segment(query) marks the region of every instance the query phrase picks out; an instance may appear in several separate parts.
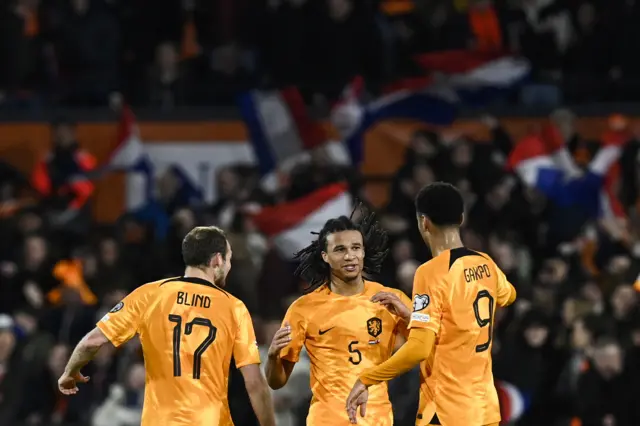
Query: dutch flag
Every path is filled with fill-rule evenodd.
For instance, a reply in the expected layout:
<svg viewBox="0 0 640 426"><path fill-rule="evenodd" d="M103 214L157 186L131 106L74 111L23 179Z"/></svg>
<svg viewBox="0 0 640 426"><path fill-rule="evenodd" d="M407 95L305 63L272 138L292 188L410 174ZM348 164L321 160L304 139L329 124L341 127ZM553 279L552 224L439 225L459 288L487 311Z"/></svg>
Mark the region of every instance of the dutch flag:
<svg viewBox="0 0 640 426"><path fill-rule="evenodd" d="M399 80L385 88L383 96L367 104L361 104L355 95L345 96L345 101L339 103L334 109L331 117L335 127L339 130L348 149L353 163L358 165L363 159L363 139L366 132L379 122L391 119L404 119L417 121L436 126L449 126L456 118L460 106L471 106L475 107L485 105L525 81L530 71L530 65L526 60L503 54L489 54L471 51L461 50L430 53L418 56L414 59L426 71L424 76ZM358 87L357 80L347 87L347 93L353 93L352 86Z"/></svg>
<svg viewBox="0 0 640 426"><path fill-rule="evenodd" d="M302 97L297 88L291 87L280 90L264 91L257 90L245 93L239 96L238 103L244 121L247 126L253 149L256 156L265 187L271 189L277 187L278 172L286 170L296 164L310 151L324 145L327 141L327 135L321 124L311 119L308 115L306 106Z"/></svg>
<svg viewBox="0 0 640 426"><path fill-rule="evenodd" d="M349 215L352 209L352 200L346 183L334 183L321 188L304 197L277 205L264 208L253 216L253 221L260 231L272 239L280 254L286 259L291 259L295 253L307 246L317 237L311 232L319 232L327 220L344 215Z"/></svg>
<svg viewBox="0 0 640 426"><path fill-rule="evenodd" d="M556 128L548 124L540 132L532 133L521 139L511 152L508 159L508 167L515 172L526 185L537 189L556 204L562 206L580 205L593 217L624 217L624 210L615 194L614 188L617 177L616 163L621 153L621 147L629 136L619 132L608 132L603 135L603 144L585 172L578 169L573 163Z"/></svg>
<svg viewBox="0 0 640 426"><path fill-rule="evenodd" d="M145 204L152 198L154 170L152 162L145 152L134 113L129 106L123 105L121 112L118 127L117 137L106 162L102 168L102 172L117 171L127 172L127 196L126 205L128 209L135 209Z"/></svg>

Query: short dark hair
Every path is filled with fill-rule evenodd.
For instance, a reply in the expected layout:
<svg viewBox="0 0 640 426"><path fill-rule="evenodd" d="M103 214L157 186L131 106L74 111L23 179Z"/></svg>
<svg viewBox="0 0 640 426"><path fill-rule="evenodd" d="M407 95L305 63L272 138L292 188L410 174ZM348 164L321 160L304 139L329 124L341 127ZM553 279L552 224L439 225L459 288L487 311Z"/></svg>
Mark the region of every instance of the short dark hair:
<svg viewBox="0 0 640 426"><path fill-rule="evenodd" d="M464 201L462 195L456 187L448 183L442 182L435 182L425 186L420 190L415 199L415 207L418 214L426 216L435 226L461 226L464 212Z"/></svg>
<svg viewBox="0 0 640 426"><path fill-rule="evenodd" d="M362 213L361 219L357 222L347 216L341 216L327 221L315 240L308 246L295 254L294 259L301 261L294 274L308 282L303 292L310 293L329 281L331 272L328 264L323 261L322 254L327 248L327 237L334 233L353 230L359 231L363 238L365 253L363 271L368 274L375 274L379 272L383 262L389 251L387 244L388 237L386 232L377 221L374 213L367 210L364 206L359 206Z"/></svg>
<svg viewBox="0 0 640 426"><path fill-rule="evenodd" d="M214 255L219 253L224 258L227 252L227 238L225 232L219 228L214 226L200 226L192 229L184 238L182 244L182 254L183 260L186 266L200 267L208 265Z"/></svg>

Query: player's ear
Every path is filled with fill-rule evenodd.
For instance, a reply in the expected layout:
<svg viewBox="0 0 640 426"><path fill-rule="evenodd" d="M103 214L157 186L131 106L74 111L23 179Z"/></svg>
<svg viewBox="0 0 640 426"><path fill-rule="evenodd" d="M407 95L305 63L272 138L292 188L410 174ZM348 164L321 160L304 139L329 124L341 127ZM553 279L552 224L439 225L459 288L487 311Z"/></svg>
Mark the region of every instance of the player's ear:
<svg viewBox="0 0 640 426"><path fill-rule="evenodd" d="M423 221L423 229L428 232L432 234L435 227L433 223L428 217L424 216L422 217Z"/></svg>
<svg viewBox="0 0 640 426"><path fill-rule="evenodd" d="M460 222L460 226L462 226L464 224L465 220L465 215L466 214L462 213Z"/></svg>
<svg viewBox="0 0 640 426"><path fill-rule="evenodd" d="M420 231L423 232L429 231L428 225L429 227L429 221L427 217L423 215L419 215L418 218L418 222Z"/></svg>
<svg viewBox="0 0 640 426"><path fill-rule="evenodd" d="M328 256L328 254L324 251L322 251L321 254L322 258L325 263L329 263Z"/></svg>
<svg viewBox="0 0 640 426"><path fill-rule="evenodd" d="M214 267L220 266L224 263L224 259L223 259L221 254L219 253L215 253L213 257L212 255L211 261L209 266L212 268L216 268Z"/></svg>

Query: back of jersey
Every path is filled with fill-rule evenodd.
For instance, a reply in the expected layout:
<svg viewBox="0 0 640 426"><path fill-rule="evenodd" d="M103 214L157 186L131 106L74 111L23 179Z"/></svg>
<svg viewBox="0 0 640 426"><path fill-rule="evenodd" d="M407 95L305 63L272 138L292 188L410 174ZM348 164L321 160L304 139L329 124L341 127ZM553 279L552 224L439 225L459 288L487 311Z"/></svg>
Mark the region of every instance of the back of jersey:
<svg viewBox="0 0 640 426"><path fill-rule="evenodd" d="M444 252L420 268L416 275L413 318L411 326L432 329L437 336L435 353L429 368L425 365L426 386L425 393L435 401L436 413L443 424L486 425L500 420L498 400L493 381L491 355L494 313L497 305L504 306L510 298L511 286L504 275L489 256L463 247ZM418 309L424 305L424 311Z"/></svg>
<svg viewBox="0 0 640 426"><path fill-rule="evenodd" d="M238 367L261 362L250 317L243 303L213 284L203 279L182 277L148 284L139 288L128 296L97 325L116 346L129 339L137 332L140 336L147 372L142 425L203 425L207 424L232 425L227 399L229 368L232 354Z"/></svg>

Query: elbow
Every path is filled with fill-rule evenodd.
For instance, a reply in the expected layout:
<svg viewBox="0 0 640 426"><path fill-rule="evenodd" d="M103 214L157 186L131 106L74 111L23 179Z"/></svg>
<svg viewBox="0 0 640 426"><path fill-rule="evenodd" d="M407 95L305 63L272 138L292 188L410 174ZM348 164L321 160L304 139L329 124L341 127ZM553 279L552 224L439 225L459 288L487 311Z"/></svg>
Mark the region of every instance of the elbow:
<svg viewBox="0 0 640 426"><path fill-rule="evenodd" d="M79 347L85 350L93 352L98 351L102 346L108 342L108 340L104 334L96 327L83 338L78 344Z"/></svg>
<svg viewBox="0 0 640 426"><path fill-rule="evenodd" d="M266 380L269 387L273 390L277 390L282 388L286 384L286 380L282 380L272 375L267 374Z"/></svg>
<svg viewBox="0 0 640 426"><path fill-rule="evenodd" d="M419 353L418 357L419 359L417 363L420 363L428 359L431 355L431 349L429 348L424 348L424 350Z"/></svg>

